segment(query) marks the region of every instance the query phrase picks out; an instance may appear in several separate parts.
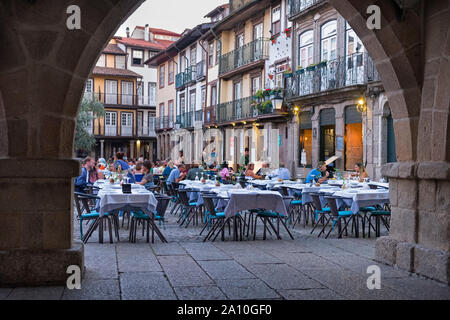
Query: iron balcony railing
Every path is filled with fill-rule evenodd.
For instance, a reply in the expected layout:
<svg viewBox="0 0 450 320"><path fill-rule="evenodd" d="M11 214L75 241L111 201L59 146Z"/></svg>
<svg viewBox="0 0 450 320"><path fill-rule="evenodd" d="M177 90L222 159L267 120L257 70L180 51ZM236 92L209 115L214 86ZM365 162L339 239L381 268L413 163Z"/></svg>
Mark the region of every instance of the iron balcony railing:
<svg viewBox="0 0 450 320"><path fill-rule="evenodd" d="M290 13L290 17L294 16L303 11L311 7L316 4L323 2L325 2L325 0L292 0L291 5Z"/></svg>
<svg viewBox="0 0 450 320"><path fill-rule="evenodd" d="M239 121L252 118L255 118L262 115L270 114L274 113L273 108L261 110L257 110L259 109L253 105L254 101L254 97L249 97L240 99L217 105L216 117L217 123L226 122Z"/></svg>
<svg viewBox="0 0 450 320"><path fill-rule="evenodd" d="M146 96L130 94L111 93L97 92L84 92L84 99L91 101L98 101L105 105L112 106L131 106L135 107L144 106L156 106L156 101L153 97L151 98Z"/></svg>
<svg viewBox="0 0 450 320"><path fill-rule="evenodd" d="M173 129L173 120L171 120L169 116L165 116L161 117L155 118L155 130Z"/></svg>
<svg viewBox="0 0 450 320"><path fill-rule="evenodd" d="M186 129L187 128L192 128L194 120L193 122L194 113L192 112L187 112L180 115L177 115L177 124L181 125L180 126L180 128Z"/></svg>
<svg viewBox="0 0 450 320"><path fill-rule="evenodd" d="M205 61L200 61L202 62L197 63L196 68L196 77L197 81L198 81L206 77L206 65Z"/></svg>
<svg viewBox="0 0 450 320"><path fill-rule="evenodd" d="M185 71L177 74L176 77L175 85L176 89L179 89L191 83L195 83L197 79L196 74L196 66L193 65L186 68Z"/></svg>
<svg viewBox="0 0 450 320"><path fill-rule="evenodd" d="M268 59L269 55L269 39L261 38L244 45L242 47L221 56L220 59L219 71L219 75L225 74L242 67L261 60Z"/></svg>
<svg viewBox="0 0 450 320"><path fill-rule="evenodd" d="M337 58L337 59L320 63L297 71L290 80L286 92L286 97L289 98L304 96L329 91L355 85L364 85L370 82L379 81L380 77L372 60L367 53L357 53L350 56Z"/></svg>
<svg viewBox="0 0 450 320"><path fill-rule="evenodd" d="M194 117L196 122L200 122L199 121L203 122L203 110L197 110L196 112L195 110L195 114Z"/></svg>

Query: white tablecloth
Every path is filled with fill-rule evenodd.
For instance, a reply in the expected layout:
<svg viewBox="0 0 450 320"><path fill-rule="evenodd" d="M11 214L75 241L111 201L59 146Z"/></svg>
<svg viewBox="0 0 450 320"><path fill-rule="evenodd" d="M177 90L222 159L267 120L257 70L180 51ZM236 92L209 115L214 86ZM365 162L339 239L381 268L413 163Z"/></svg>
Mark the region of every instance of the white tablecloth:
<svg viewBox="0 0 450 320"><path fill-rule="evenodd" d="M99 191L98 195L101 199L97 201L96 209L102 217L106 213L111 213L116 210L141 211L149 215L154 214L157 205L157 201L153 193L150 192L141 186L135 185L133 186L131 194L123 194L121 188L104 186L104 188Z"/></svg>
<svg viewBox="0 0 450 320"><path fill-rule="evenodd" d="M247 190L230 190L227 192L230 197L230 199L225 209L225 213L227 218L235 216L238 213L246 210L257 209L264 209L279 213L281 215L287 216L287 212L286 205L280 193L272 191L251 190Z"/></svg>
<svg viewBox="0 0 450 320"><path fill-rule="evenodd" d="M356 215L360 210L360 208L378 205L388 204L390 203L389 194L389 190L382 189L376 190L362 190L346 190L334 192L333 195L334 196L346 198L347 199L343 200L348 207L351 207L351 211ZM338 202L338 208L340 205L339 200Z"/></svg>

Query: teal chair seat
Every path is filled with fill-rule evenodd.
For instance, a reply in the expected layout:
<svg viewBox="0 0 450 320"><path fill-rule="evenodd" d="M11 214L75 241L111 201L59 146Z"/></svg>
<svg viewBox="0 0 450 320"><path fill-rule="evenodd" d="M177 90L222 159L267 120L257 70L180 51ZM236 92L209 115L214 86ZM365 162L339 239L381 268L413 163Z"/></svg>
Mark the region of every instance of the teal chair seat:
<svg viewBox="0 0 450 320"><path fill-rule="evenodd" d="M302 200L294 200L290 203L293 205L302 205Z"/></svg>
<svg viewBox="0 0 450 320"><path fill-rule="evenodd" d="M281 214L277 214L276 212L268 211L260 211L258 214L258 215L266 217L275 218L278 216L282 218L285 218L285 215Z"/></svg>
<svg viewBox="0 0 450 320"><path fill-rule="evenodd" d="M341 217L345 217L352 216L353 214L353 212L351 211L339 211L338 213L340 218Z"/></svg>
<svg viewBox="0 0 450 320"><path fill-rule="evenodd" d="M196 201L192 201L188 203L190 204L188 205L193 206L197 206L198 203Z"/></svg>
<svg viewBox="0 0 450 320"><path fill-rule="evenodd" d="M390 216L391 214L391 212L387 211L373 211L369 213L372 215L383 215Z"/></svg>
<svg viewBox="0 0 450 320"><path fill-rule="evenodd" d="M88 214L84 214L81 216L81 220L90 219L96 218L99 217L99 213L95 211L92 212ZM105 217L106 216L109 214L105 213Z"/></svg>
<svg viewBox="0 0 450 320"><path fill-rule="evenodd" d="M363 212L371 212L376 211L376 208L374 207L364 207L360 208L360 211Z"/></svg>
<svg viewBox="0 0 450 320"><path fill-rule="evenodd" d="M226 217L225 212L219 212L218 214L217 212L215 216L209 215L210 218L213 219L225 218Z"/></svg>

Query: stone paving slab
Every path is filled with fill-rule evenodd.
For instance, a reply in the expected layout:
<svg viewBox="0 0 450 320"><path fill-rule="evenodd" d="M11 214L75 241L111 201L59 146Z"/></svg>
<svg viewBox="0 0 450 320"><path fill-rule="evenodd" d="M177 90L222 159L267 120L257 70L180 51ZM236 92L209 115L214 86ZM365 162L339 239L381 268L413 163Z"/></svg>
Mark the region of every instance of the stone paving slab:
<svg viewBox="0 0 450 320"><path fill-rule="evenodd" d="M60 300L64 291L64 287L46 287L16 288L12 290L12 291L6 299L9 300Z"/></svg>
<svg viewBox="0 0 450 320"><path fill-rule="evenodd" d="M106 246L101 244L95 243L85 245L84 249L85 255L85 279L118 279L117 260L116 254L116 250L115 246Z"/></svg>
<svg viewBox="0 0 450 320"><path fill-rule="evenodd" d="M120 300L121 296L120 295L119 280L95 280L87 279L82 282L82 290L69 290L65 287L62 299L65 300Z"/></svg>
<svg viewBox="0 0 450 320"><path fill-rule="evenodd" d="M268 286L260 279L240 279L235 281L223 280L218 280L217 284L221 290L225 293L228 298L232 300L245 300L252 299L256 300L267 299L277 299L281 296Z"/></svg>
<svg viewBox="0 0 450 320"><path fill-rule="evenodd" d="M227 279L231 280L238 279L242 279L255 278L255 276L249 272L237 262L232 260L220 260L218 261L198 261L198 263L207 273L213 280L223 280Z"/></svg>
<svg viewBox="0 0 450 320"><path fill-rule="evenodd" d="M223 292L216 286L203 286L201 287L175 287L174 289L177 295L180 300L226 300L227 298Z"/></svg>
<svg viewBox="0 0 450 320"><path fill-rule="evenodd" d="M162 267L170 282L173 287L186 286L202 286L213 285L214 283L204 271L200 267L191 256L159 256L158 259Z"/></svg>
<svg viewBox="0 0 450 320"><path fill-rule="evenodd" d="M223 251L218 249L217 247L210 243L206 243L200 242L201 243L190 242L180 243L190 256L191 255L196 261L207 260L228 260L232 258Z"/></svg>
<svg viewBox="0 0 450 320"><path fill-rule="evenodd" d="M173 290L163 272L131 272L127 273L121 274L120 278L120 282L123 300L176 300L177 298Z"/></svg>
<svg viewBox="0 0 450 320"><path fill-rule="evenodd" d="M3 300L7 298L12 291L14 289L6 288L0 288L0 300Z"/></svg>
<svg viewBox="0 0 450 320"><path fill-rule="evenodd" d="M151 245L153 251L156 256L165 256L182 255L186 255L187 253L185 249L177 242L171 242L169 243L156 243Z"/></svg>
<svg viewBox="0 0 450 320"><path fill-rule="evenodd" d="M312 253L289 253L279 252L275 253L280 260L297 270L306 269L330 269L339 267L335 263Z"/></svg>
<svg viewBox="0 0 450 320"><path fill-rule="evenodd" d="M151 247L147 244L140 246L134 246L136 244L126 243L116 245L119 272L137 272L162 271L161 267L153 252Z"/></svg>
<svg viewBox="0 0 450 320"><path fill-rule="evenodd" d="M264 265L256 264L247 267L249 271L268 284L271 288L278 289L302 289L323 288L325 287L315 280L309 278L303 274L299 272L293 268L285 264L272 264Z"/></svg>
<svg viewBox="0 0 450 320"><path fill-rule="evenodd" d="M321 289L317 289L297 290L278 290L278 292L281 296L287 300L344 300L344 297L329 289L325 288Z"/></svg>
<svg viewBox="0 0 450 320"><path fill-rule="evenodd" d="M382 286L385 286L409 296L413 299L424 300L450 300L450 286L443 284L436 283L436 282L421 278L415 275L413 275L408 278L394 278L390 279L382 280Z"/></svg>

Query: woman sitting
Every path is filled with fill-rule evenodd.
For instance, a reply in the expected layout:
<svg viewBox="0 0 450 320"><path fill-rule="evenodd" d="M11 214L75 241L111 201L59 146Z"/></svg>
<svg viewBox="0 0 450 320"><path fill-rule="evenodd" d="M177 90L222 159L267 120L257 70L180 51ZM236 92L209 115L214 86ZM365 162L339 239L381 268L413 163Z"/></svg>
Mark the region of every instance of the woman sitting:
<svg viewBox="0 0 450 320"><path fill-rule="evenodd" d="M231 179L230 174L229 167L228 169L228 164L225 162L223 165L223 167L219 174L222 179L225 180L229 180Z"/></svg>
<svg viewBox="0 0 450 320"><path fill-rule="evenodd" d="M152 167L152 163L149 161L145 161L143 164L142 171L144 175L141 181L136 184L139 184L144 186L147 188L151 188L155 186L153 176L151 172Z"/></svg>
<svg viewBox="0 0 450 320"><path fill-rule="evenodd" d="M254 173L254 166L256 166L252 163L250 163L247 167L246 171L245 172L245 177L248 178L258 179L262 179L262 176L260 176Z"/></svg>
<svg viewBox="0 0 450 320"><path fill-rule="evenodd" d="M144 165L140 162L138 162L134 170L134 174L136 183L140 183L144 177L143 166Z"/></svg>
<svg viewBox="0 0 450 320"><path fill-rule="evenodd" d="M351 177L357 179L359 179L359 182L364 182L364 178L365 179L369 178L369 176L364 165L361 163L357 163L355 166L355 173L352 174Z"/></svg>

